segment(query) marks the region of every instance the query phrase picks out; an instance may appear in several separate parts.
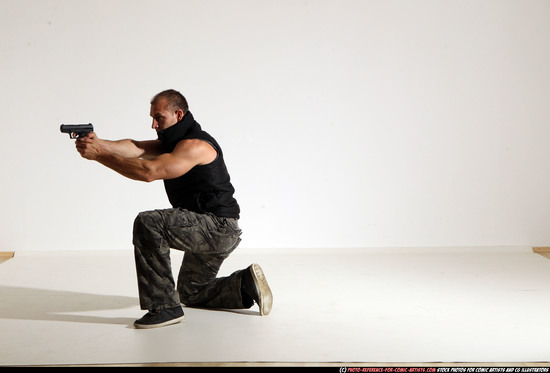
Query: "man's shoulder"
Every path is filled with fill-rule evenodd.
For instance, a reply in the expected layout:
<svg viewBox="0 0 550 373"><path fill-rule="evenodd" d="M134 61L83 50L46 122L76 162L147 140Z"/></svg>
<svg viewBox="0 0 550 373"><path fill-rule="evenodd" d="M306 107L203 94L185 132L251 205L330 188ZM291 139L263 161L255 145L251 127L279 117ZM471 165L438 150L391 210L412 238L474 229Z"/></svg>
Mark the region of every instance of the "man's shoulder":
<svg viewBox="0 0 550 373"><path fill-rule="evenodd" d="M187 138L178 141L174 150L179 149L188 149L203 148L203 147L211 145L207 140L199 138Z"/></svg>
<svg viewBox="0 0 550 373"><path fill-rule="evenodd" d="M196 159L200 159L199 164L206 164L212 162L217 156L217 150L212 144L205 140L197 138L190 138L188 139L183 139L178 142L172 152L175 155L181 157L190 157Z"/></svg>

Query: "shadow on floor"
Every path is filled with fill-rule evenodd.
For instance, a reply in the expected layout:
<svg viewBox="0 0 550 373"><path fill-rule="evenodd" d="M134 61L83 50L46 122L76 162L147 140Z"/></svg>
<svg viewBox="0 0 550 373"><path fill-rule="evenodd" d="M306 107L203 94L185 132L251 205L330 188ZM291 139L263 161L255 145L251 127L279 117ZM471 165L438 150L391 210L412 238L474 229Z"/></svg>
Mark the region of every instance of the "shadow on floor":
<svg viewBox="0 0 550 373"><path fill-rule="evenodd" d="M87 315L77 315L73 313L93 311L114 310L135 307L138 303L137 298L113 295L103 295L54 290L7 286L0 286L0 319L36 320L59 321L88 323L131 325L136 319L115 317L106 317Z"/></svg>

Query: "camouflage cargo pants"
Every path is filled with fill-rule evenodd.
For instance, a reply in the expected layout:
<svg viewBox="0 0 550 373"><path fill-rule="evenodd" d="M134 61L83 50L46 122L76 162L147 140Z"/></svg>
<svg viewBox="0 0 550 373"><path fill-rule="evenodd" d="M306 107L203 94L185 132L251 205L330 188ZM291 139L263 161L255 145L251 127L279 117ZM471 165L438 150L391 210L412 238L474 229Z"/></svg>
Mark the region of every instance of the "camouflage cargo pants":
<svg viewBox="0 0 550 373"><path fill-rule="evenodd" d="M237 219L220 218L210 214L200 214L177 208L141 212L134 221L133 238L140 304L142 309L153 310L174 307L182 303L188 306L212 308L249 308L253 304L243 304L240 288L243 269L236 272L227 277L216 278L222 263L239 244L241 231L238 226ZM171 247L185 252L179 273L176 288L172 273L170 254Z"/></svg>

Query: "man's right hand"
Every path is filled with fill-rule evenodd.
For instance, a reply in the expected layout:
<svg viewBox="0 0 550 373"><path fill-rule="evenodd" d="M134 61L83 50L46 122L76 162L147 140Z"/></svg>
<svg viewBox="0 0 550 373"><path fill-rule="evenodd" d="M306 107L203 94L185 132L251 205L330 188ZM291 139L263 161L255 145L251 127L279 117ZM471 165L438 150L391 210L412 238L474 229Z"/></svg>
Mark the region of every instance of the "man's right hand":
<svg viewBox="0 0 550 373"><path fill-rule="evenodd" d="M82 138L78 138L75 143L77 150L83 158L91 160L96 160L105 150L101 147L99 139L95 133L96 132L90 132L88 135Z"/></svg>

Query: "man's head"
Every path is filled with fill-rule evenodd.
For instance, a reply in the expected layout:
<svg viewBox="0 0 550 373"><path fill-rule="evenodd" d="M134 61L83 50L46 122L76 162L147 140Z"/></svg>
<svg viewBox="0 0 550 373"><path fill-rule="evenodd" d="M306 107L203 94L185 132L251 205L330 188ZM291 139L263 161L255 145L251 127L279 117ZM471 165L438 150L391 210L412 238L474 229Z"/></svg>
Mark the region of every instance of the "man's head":
<svg viewBox="0 0 550 373"><path fill-rule="evenodd" d="M170 127L182 120L184 116L188 111L188 104L184 96L177 91L171 89L158 93L151 101L151 105L150 114L153 119L152 128L158 131L160 131Z"/></svg>

